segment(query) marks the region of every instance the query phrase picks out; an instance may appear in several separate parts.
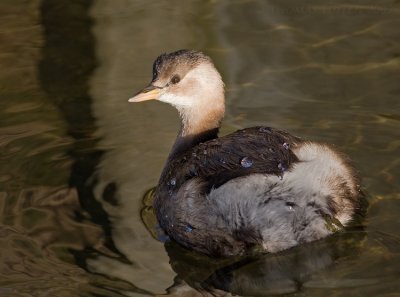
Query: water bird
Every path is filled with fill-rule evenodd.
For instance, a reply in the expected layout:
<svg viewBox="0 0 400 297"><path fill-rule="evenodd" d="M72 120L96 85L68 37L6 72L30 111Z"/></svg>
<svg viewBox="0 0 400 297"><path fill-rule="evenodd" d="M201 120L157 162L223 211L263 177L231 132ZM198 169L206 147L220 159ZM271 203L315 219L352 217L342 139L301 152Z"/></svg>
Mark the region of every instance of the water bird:
<svg viewBox="0 0 400 297"><path fill-rule="evenodd" d="M168 157L155 191L154 210L160 226L170 238L187 248L214 257L226 257L244 254L259 246L266 252L275 253L305 243L321 239L343 229L350 224L360 208L361 192L358 177L347 156L328 144L305 140L281 130L262 126L242 129L228 135L217 137L225 109L224 82L210 58L202 52L191 50L179 50L174 52L160 55L153 64L153 74L151 83L128 101L139 102L155 99L173 105L179 112L181 124L177 137Z"/></svg>

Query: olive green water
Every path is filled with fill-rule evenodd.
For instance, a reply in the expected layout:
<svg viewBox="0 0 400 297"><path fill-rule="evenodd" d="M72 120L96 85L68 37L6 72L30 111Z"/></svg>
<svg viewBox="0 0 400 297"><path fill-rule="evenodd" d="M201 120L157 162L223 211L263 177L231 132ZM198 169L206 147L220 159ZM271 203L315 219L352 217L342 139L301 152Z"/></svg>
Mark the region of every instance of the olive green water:
<svg viewBox="0 0 400 297"><path fill-rule="evenodd" d="M400 296L400 1L280 1L207 1L3 0L0 6L0 296L136 296L165 294L179 296L227 295L266 296L284 294L300 296ZM170 107L154 101L140 105L128 104L127 98L150 81L152 62L158 54L182 48L202 49L213 58L226 83L227 111L222 133L253 125L268 125L284 129L302 137L334 143L351 156L362 177L370 205L364 226L313 244L293 249L280 254L225 261L212 260L154 239L154 220L148 207L150 198L143 199L145 192L155 185L178 126L177 113Z"/></svg>

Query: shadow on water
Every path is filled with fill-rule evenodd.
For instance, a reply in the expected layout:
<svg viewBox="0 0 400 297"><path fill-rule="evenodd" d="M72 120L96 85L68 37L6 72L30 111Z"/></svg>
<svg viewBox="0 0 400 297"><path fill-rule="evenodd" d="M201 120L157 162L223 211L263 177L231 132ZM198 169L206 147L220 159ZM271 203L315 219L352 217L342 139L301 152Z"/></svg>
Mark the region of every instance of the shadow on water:
<svg viewBox="0 0 400 297"><path fill-rule="evenodd" d="M41 12L45 43L42 50L42 59L39 66L40 82L48 97L60 110L68 126L68 133L74 140L74 144L68 153L74 161L69 181L69 187L77 189L80 204L82 208L82 212L75 212L76 220L81 221L87 215L92 222L103 227L105 239L104 245L122 259L126 259L115 246L112 237L112 227L108 216L102 205L94 195L94 188L97 182L95 175L97 165L103 154L102 150L96 148L98 140L94 135L96 130L95 123L91 108L92 100L89 94L89 81L96 66L96 61L94 49L95 41L91 31L92 21L89 15L89 10L93 1L89 0L69 1L60 1L44 0L41 5ZM85 267L85 258L93 252L93 247L87 246L86 250L72 250L80 266Z"/></svg>
<svg viewBox="0 0 400 297"><path fill-rule="evenodd" d="M100 256L105 256L121 263L132 265L127 257L116 247L112 235L112 223L102 203L117 205L118 201L115 196L118 190L116 184L111 182L105 187L102 197L98 198L95 194L95 188L98 183L96 169L105 152L97 147L99 139L95 134L97 130L92 110L92 99L89 93L89 81L96 67L95 48L96 44L91 30L93 22L89 14L93 1L89 0L70 1L58 1L44 0L41 5L41 22L43 26L44 42L42 50L42 58L39 65L39 76L42 89L46 92L47 97L60 111L67 125L67 133L73 140L73 144L68 153L69 157L73 160L68 187L76 190L80 206L74 213L74 220L83 224L93 223L101 227L103 234L97 235L101 245L88 242L84 244L83 248L69 248L69 252L74 256L76 264L90 273L101 277L89 277L89 282L93 288L86 289L94 296L118 295L121 290L130 291L149 296L149 292L123 280L110 280L108 275L92 271L88 266L88 260L96 259Z"/></svg>

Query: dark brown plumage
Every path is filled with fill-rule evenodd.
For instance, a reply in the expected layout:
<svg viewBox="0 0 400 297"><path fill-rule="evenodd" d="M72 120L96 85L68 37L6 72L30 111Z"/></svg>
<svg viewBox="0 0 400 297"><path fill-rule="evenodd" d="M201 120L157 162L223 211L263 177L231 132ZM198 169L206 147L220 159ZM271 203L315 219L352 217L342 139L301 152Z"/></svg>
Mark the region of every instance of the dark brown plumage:
<svg viewBox="0 0 400 297"><path fill-rule="evenodd" d="M287 133L268 127L254 127L243 129L226 136L219 138L215 137L207 139L198 140L198 144L182 152L178 155L173 157L166 167L161 178L162 181L175 180L175 190L185 183L185 182L194 177L205 179L207 192L212 188L216 188L223 184L230 179L256 173L272 174L281 176L297 159L290 148L301 142L299 138L292 136ZM158 190L168 191L162 185Z"/></svg>

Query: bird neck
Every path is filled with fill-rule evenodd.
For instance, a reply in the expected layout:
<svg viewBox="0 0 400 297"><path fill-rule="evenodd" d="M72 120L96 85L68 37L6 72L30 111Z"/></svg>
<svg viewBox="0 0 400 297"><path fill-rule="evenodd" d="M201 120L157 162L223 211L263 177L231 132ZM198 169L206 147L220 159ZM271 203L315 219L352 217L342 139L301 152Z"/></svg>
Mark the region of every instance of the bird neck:
<svg viewBox="0 0 400 297"><path fill-rule="evenodd" d="M219 127L217 127L212 129L200 132L200 133L185 136L181 134L178 134L178 135L168 158L169 161L180 155L188 150L201 143L204 142L214 139L218 137Z"/></svg>
<svg viewBox="0 0 400 297"><path fill-rule="evenodd" d="M224 108L223 106L217 109L209 110L194 111L192 110L179 110L181 119L181 127L167 161L169 161L195 146L201 143L218 137L219 130L224 113Z"/></svg>

